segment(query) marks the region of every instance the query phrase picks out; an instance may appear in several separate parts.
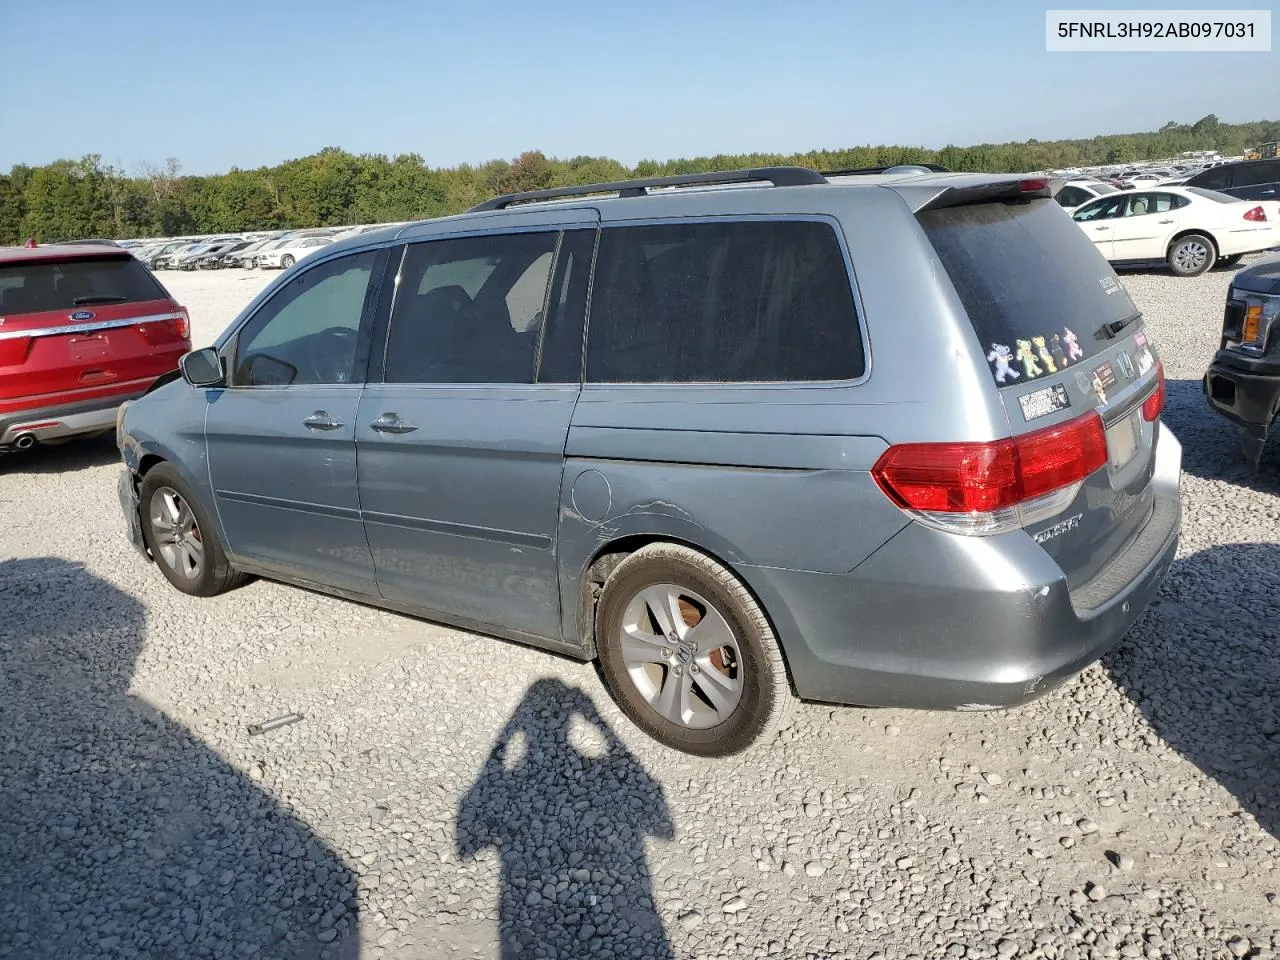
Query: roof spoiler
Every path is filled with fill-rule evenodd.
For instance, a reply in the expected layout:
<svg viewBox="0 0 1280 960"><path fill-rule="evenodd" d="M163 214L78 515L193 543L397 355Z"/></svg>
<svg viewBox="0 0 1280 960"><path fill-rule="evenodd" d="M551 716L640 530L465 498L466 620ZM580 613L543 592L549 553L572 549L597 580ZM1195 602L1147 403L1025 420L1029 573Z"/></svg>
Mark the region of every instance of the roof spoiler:
<svg viewBox="0 0 1280 960"><path fill-rule="evenodd" d="M927 210L983 203L1012 201L1053 197L1056 185L1061 183L1052 178L1037 176L1012 176L1008 178L975 184L939 185L905 183L888 185L900 193L917 214Z"/></svg>

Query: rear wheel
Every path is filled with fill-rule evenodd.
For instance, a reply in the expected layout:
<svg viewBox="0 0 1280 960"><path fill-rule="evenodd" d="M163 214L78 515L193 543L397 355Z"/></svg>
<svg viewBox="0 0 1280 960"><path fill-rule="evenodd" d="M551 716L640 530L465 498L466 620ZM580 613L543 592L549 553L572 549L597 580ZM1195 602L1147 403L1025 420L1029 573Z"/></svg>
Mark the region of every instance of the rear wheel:
<svg viewBox="0 0 1280 960"><path fill-rule="evenodd" d="M288 269L296 262L294 257L290 255L284 255L281 259L281 265L282 269Z"/></svg>
<svg viewBox="0 0 1280 960"><path fill-rule="evenodd" d="M771 734L789 712L792 699L778 642L763 611L741 581L719 563L692 549L678 544L660 543L643 547L620 562L605 582L596 611L596 640L602 672L619 706L638 727L660 742L680 751L703 756L725 756L738 753Z"/></svg>
<svg viewBox="0 0 1280 960"><path fill-rule="evenodd" d="M1167 259L1170 269L1177 275L1187 277L1197 276L1203 273L1213 265L1217 258L1215 244L1206 235L1190 234L1174 240L1168 249Z"/></svg>
<svg viewBox="0 0 1280 960"><path fill-rule="evenodd" d="M245 576L231 567L208 514L191 494L187 484L169 463L156 465L144 477L140 491L141 524L146 545L166 579L180 591L195 596L210 597L226 591L245 581Z"/></svg>

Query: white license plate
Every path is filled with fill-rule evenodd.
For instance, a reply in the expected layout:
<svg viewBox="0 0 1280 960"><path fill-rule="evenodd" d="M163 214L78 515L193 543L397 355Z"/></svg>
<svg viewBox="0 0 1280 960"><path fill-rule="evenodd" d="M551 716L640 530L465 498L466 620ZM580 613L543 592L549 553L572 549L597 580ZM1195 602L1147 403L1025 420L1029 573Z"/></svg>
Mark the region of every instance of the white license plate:
<svg viewBox="0 0 1280 960"><path fill-rule="evenodd" d="M1121 469L1132 460L1137 451L1139 443L1139 419L1141 412L1140 407L1127 415L1121 420L1107 428L1106 433L1110 464L1113 469Z"/></svg>

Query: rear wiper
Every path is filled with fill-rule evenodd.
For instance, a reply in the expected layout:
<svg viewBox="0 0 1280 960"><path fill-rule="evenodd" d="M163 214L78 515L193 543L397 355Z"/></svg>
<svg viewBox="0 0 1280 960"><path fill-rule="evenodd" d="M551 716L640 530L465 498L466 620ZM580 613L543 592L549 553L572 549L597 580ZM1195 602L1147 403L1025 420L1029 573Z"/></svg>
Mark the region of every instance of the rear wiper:
<svg viewBox="0 0 1280 960"><path fill-rule="evenodd" d="M75 305L100 304L117 303L127 302L128 298L123 296L101 295L90 295L73 298L72 304Z"/></svg>
<svg viewBox="0 0 1280 960"><path fill-rule="evenodd" d="M1126 327L1141 318L1141 312L1136 312L1123 319L1104 324L1096 330L1094 335L1096 339L1109 339L1114 338L1120 334Z"/></svg>

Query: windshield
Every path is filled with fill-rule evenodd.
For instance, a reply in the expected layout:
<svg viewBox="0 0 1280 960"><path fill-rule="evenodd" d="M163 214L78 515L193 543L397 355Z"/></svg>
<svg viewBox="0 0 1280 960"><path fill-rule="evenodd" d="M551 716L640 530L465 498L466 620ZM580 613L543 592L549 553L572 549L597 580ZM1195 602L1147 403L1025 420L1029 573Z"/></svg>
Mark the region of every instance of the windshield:
<svg viewBox="0 0 1280 960"><path fill-rule="evenodd" d="M1039 199L1028 202L975 204L925 211L917 216L955 287L999 383L1013 386L1026 381L1015 377L1009 384L997 374L1009 367L1020 352L1048 352L1057 363L1040 365L1039 377L1095 355L1110 342L1095 335L1104 324L1135 317L1139 312L1110 266L1068 216L1051 200Z"/></svg>

